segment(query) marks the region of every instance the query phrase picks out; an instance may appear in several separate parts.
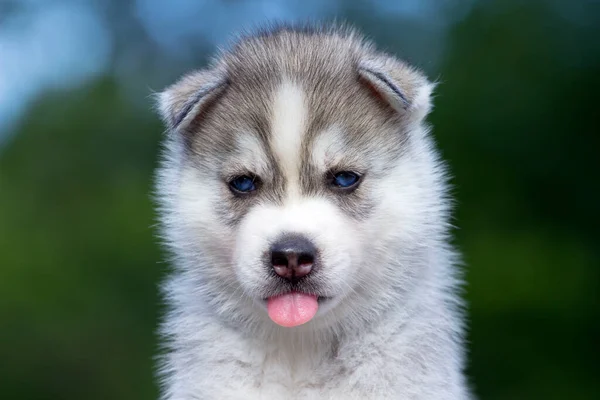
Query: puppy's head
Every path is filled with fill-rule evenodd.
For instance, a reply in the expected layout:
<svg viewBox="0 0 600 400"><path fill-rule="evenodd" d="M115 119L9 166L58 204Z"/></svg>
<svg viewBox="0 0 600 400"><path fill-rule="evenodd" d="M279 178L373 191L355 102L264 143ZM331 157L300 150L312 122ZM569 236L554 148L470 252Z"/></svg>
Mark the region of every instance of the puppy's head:
<svg viewBox="0 0 600 400"><path fill-rule="evenodd" d="M185 289L176 289L182 298L198 303L200 295L214 312L228 319L268 323L267 314L277 323L288 327L304 323L331 325L346 319L369 319L403 297L426 270L424 254L444 232L443 181L422 122L429 109L432 86L421 74L401 62L374 49L351 32L331 31L300 31L284 29L243 39L205 70L191 73L159 95L159 109L168 128L167 149L158 182L166 238L176 256Z"/></svg>

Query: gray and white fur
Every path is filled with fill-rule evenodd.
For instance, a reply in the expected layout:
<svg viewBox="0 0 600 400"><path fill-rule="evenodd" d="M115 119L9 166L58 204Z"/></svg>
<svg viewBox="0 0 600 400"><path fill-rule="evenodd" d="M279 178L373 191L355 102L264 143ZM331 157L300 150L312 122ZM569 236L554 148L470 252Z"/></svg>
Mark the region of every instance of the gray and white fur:
<svg viewBox="0 0 600 400"><path fill-rule="evenodd" d="M433 86L419 71L380 51L351 29L278 27L242 37L203 70L192 72L158 95L158 107L168 131L156 186L163 238L172 255L174 269L162 287L169 309L162 327L166 350L161 360L162 400L222 399L471 399L464 374L463 315L456 253L449 244L450 210L446 174L424 120L430 109ZM268 259L269 246L284 234L308 237L317 247L319 263L309 275L291 284L274 274ZM319 311L308 324L286 329L272 322L266 311L266 298L292 290L319 295ZM361 178L354 190L339 190L330 183L335 171L355 171ZM230 189L232 178L247 175L256 180L256 189L247 196Z"/></svg>

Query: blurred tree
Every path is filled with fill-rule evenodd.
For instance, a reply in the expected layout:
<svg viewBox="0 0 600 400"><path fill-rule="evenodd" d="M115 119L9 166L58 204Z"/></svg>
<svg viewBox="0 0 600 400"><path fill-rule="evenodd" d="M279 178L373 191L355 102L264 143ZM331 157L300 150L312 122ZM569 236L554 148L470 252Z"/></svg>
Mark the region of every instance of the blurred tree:
<svg viewBox="0 0 600 400"><path fill-rule="evenodd" d="M150 198L151 176L156 157L160 128L157 121L148 114L138 115L121 97L118 86L109 78L71 93L51 93L35 106L0 161L0 244L1 266L0 291L6 306L0 309L3 326L0 335L0 357L6 361L0 366L3 392L12 394L4 398L93 399L156 398L151 381L158 299L155 284L162 268L157 263L161 259L152 236L153 219Z"/></svg>

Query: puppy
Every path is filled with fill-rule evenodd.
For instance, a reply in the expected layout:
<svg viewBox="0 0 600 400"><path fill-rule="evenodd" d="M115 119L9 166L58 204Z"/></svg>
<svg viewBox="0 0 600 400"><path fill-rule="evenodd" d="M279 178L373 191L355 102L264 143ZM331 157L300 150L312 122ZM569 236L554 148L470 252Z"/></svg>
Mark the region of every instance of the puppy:
<svg viewBox="0 0 600 400"><path fill-rule="evenodd" d="M167 131L156 187L163 238L171 253L174 270L164 284L164 295L170 307L162 327L167 351L161 361L162 400L223 399L470 399L464 373L463 325L455 253L449 244L449 202L445 173L424 120L431 108L432 84L420 72L392 56L379 51L350 28L279 28L243 37L205 69L190 73L158 95L158 107Z"/></svg>

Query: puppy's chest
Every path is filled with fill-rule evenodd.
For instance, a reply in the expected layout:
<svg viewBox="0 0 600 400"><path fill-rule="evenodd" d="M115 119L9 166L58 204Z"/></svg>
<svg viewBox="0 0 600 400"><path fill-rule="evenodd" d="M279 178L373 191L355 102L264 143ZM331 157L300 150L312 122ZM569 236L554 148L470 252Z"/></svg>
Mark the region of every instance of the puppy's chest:
<svg viewBox="0 0 600 400"><path fill-rule="evenodd" d="M245 393L247 399L273 399L277 398L304 399L327 398L327 394L334 388L339 387L339 381L344 369L337 360L329 354L308 354L299 352L294 356L278 354L274 352L264 354L260 356L256 354L242 362L239 360L234 363L239 368L237 372L240 378L240 382L245 382L242 389Z"/></svg>

